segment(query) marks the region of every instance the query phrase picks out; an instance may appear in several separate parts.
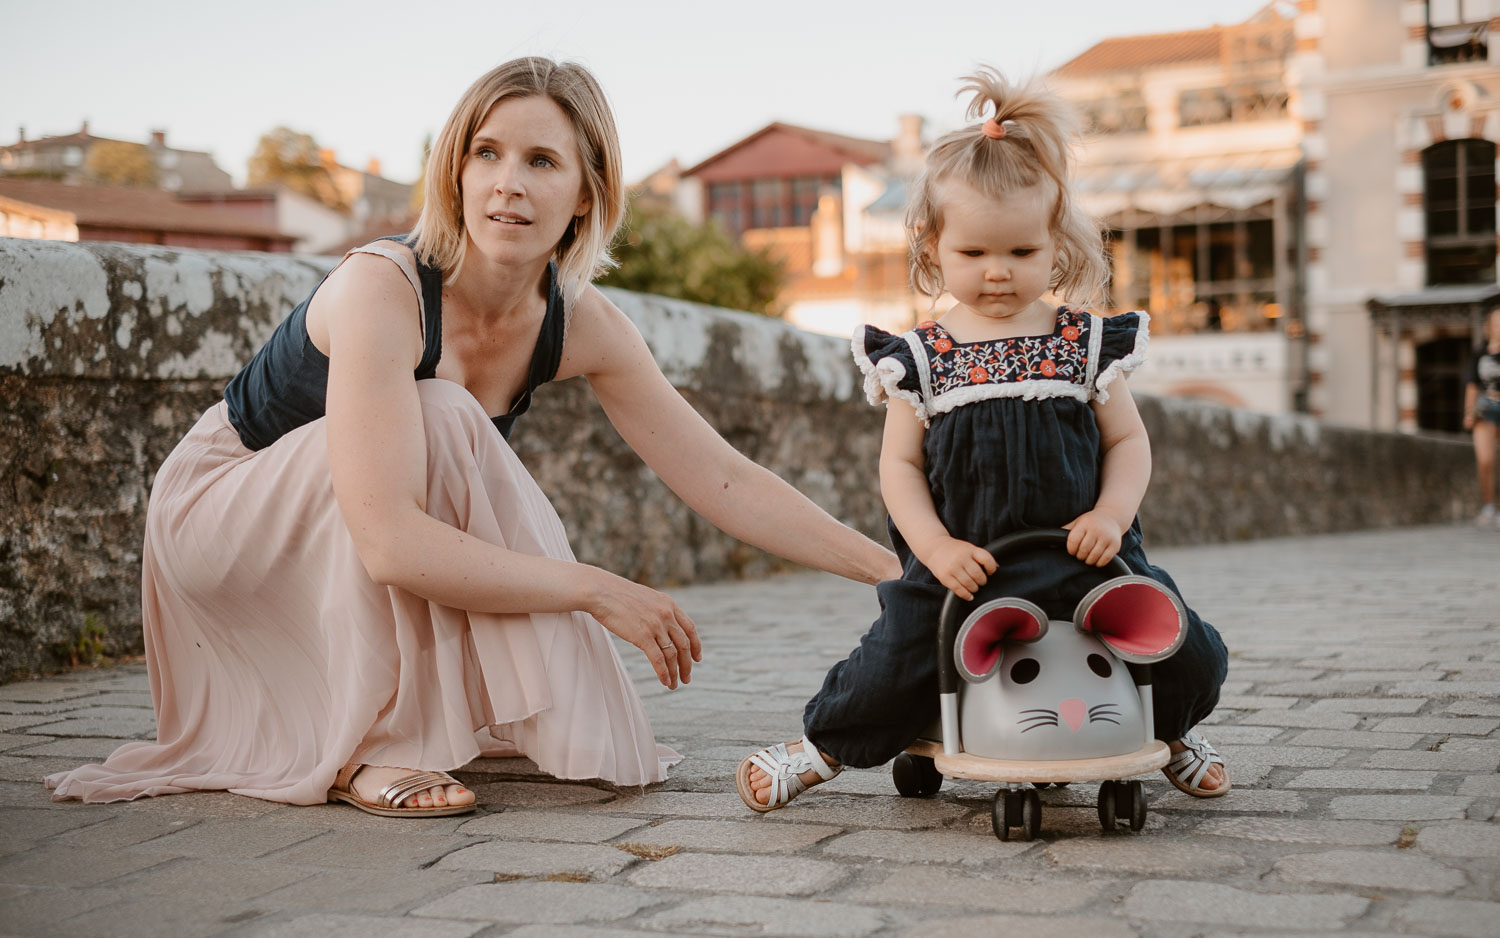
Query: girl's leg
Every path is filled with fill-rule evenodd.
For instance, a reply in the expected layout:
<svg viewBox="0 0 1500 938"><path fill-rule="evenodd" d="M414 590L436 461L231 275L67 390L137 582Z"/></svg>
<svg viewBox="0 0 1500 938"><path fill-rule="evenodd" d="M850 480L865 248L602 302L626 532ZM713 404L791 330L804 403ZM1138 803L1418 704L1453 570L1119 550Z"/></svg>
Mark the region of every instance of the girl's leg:
<svg viewBox="0 0 1500 938"><path fill-rule="evenodd" d="M1497 433L1497 425L1485 419L1480 419L1475 422L1473 430L1477 474L1482 505L1495 505L1495 456Z"/></svg>

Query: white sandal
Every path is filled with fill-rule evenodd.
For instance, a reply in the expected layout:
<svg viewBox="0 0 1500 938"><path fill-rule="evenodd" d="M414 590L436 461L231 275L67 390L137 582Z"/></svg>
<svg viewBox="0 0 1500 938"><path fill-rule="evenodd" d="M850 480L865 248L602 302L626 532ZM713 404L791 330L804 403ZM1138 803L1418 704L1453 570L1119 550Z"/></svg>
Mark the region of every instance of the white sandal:
<svg viewBox="0 0 1500 938"><path fill-rule="evenodd" d="M742 760L737 768L736 781L738 791L745 804L753 810L764 813L784 806L811 786L800 778L800 774L813 770L823 782L830 780L844 770L842 765L830 766L805 735L801 741L802 751L794 753L789 751L785 742L761 749ZM758 801L750 782L751 768L759 768L772 779L768 802L764 804Z"/></svg>
<svg viewBox="0 0 1500 938"><path fill-rule="evenodd" d="M1231 784L1226 773L1223 785L1214 789L1204 789L1199 786L1212 765L1226 765L1223 757L1196 731L1190 730L1179 740L1187 748L1173 754L1167 766L1161 769L1170 782L1180 790L1195 797L1209 798L1222 796L1230 790Z"/></svg>

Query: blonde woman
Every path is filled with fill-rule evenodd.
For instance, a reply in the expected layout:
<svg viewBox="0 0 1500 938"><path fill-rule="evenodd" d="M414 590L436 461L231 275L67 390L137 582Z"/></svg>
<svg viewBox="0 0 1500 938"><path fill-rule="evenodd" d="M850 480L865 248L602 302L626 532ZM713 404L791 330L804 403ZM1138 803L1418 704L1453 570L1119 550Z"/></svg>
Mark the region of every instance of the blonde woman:
<svg viewBox="0 0 1500 938"><path fill-rule="evenodd" d="M462 97L432 148L423 214L409 239L378 241L351 253L290 316L171 455L158 473L148 510L143 597L146 648L159 726L157 741L125 744L104 762L47 778L59 798L107 801L215 788L298 805L336 800L387 816L428 816L473 811L476 796L445 773L482 754L524 754L552 775L638 785L662 780L678 755L657 743L606 631L640 648L668 688L688 680L702 649L694 623L668 596L573 559L557 516L505 441L540 382L583 375L621 436L688 504L730 534L791 560L871 583L900 574L893 554L842 525L724 442L664 379L637 330L589 281L602 269L625 205L618 142L611 112L593 76L577 65L532 58L510 61L480 78Z"/></svg>

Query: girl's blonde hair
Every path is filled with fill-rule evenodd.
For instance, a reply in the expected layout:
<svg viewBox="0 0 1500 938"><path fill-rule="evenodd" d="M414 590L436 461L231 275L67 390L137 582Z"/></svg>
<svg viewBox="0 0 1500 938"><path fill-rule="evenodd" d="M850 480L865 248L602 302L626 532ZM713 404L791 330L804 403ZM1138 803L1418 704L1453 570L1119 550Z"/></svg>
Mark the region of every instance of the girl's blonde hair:
<svg viewBox="0 0 1500 938"><path fill-rule="evenodd" d="M1078 137L1070 108L1062 100L1035 84L1015 85L993 68L983 66L973 75L965 76L959 94L973 93L966 112L970 121L992 111L991 120L1005 129L997 139L984 132L985 121L945 135L932 146L908 203L906 219L912 285L918 292L936 298L944 292L943 278L930 250L939 237L943 220L935 191L939 183L953 178L993 198L1042 183L1056 195L1048 225L1056 246L1056 257L1048 288L1072 302L1088 305L1102 299L1109 274L1101 226L1077 205L1071 194L1071 149Z"/></svg>
<svg viewBox="0 0 1500 938"><path fill-rule="evenodd" d="M425 173L425 202L411 239L413 251L424 264L442 269L451 284L463 264L467 242L459 175L473 137L492 108L503 99L542 96L550 98L567 114L576 133L589 209L574 221L555 249L560 284L566 297L574 299L587 283L613 266L608 248L623 218L625 203L622 164L615 122L601 87L591 73L579 64L529 56L506 62L479 78L462 96L433 144Z"/></svg>

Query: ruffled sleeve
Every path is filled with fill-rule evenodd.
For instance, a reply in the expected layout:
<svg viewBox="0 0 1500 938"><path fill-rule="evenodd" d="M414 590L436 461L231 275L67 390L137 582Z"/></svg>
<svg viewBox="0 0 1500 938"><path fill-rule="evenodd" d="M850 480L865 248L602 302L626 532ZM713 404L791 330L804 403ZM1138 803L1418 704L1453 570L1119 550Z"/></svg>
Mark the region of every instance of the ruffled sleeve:
<svg viewBox="0 0 1500 938"><path fill-rule="evenodd" d="M1094 399L1101 403L1108 400L1108 385L1130 373L1143 363L1149 338L1149 314L1143 310L1117 315L1099 320L1100 338L1099 352L1096 358L1096 376L1094 382Z"/></svg>
<svg viewBox="0 0 1500 938"><path fill-rule="evenodd" d="M853 357L864 376L864 388L867 399L874 405L885 404L891 397L905 400L920 411L922 407L921 384L913 349L906 337L894 335L872 326L864 325L855 330L852 340Z"/></svg>

